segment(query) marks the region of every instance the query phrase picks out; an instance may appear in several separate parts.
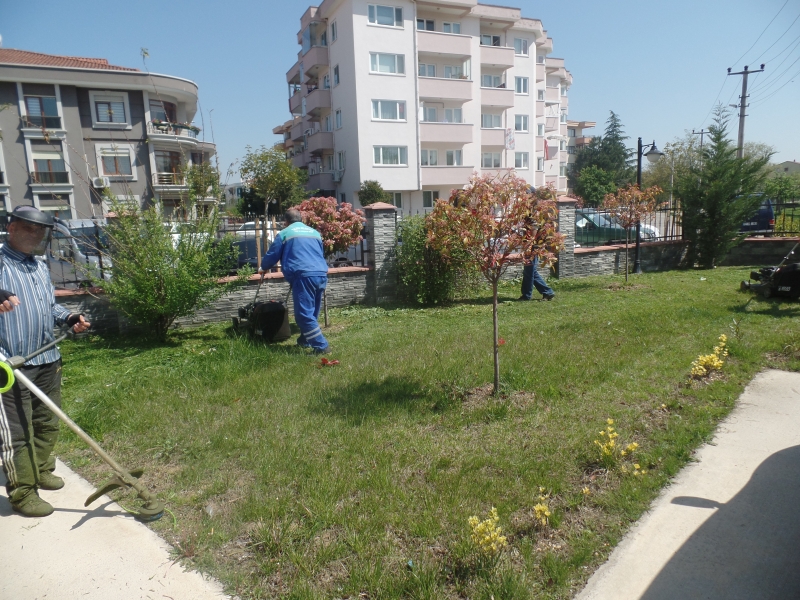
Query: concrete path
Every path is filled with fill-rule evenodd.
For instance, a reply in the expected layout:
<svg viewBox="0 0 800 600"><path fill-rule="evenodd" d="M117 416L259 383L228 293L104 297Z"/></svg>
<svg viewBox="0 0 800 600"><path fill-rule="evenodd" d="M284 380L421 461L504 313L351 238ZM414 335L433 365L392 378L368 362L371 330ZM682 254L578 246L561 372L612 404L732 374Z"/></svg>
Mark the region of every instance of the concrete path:
<svg viewBox="0 0 800 600"><path fill-rule="evenodd" d="M38 519L25 518L13 512L4 491L5 481L0 472L0 483L4 487L0 497L0 600L165 600L222 600L227 598L218 582L207 580L197 572L185 570L170 557L168 544L146 526L136 521L118 505L104 496L86 509L82 504L95 489L59 461L55 472L66 480L66 486L60 491L42 491L40 495L55 507L55 512L46 518Z"/></svg>
<svg viewBox="0 0 800 600"><path fill-rule="evenodd" d="M675 600L682 599L725 600L781 600L800 599L800 373L768 371L758 375L747 387L729 418L721 424L713 441L699 450L694 463L684 469L613 552L608 562L593 575L576 600Z"/></svg>

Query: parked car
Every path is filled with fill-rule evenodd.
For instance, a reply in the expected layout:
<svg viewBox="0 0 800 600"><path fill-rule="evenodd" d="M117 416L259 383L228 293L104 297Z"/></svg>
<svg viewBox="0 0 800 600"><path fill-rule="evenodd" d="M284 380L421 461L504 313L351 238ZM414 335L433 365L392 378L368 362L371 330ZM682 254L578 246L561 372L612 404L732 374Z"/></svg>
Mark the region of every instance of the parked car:
<svg viewBox="0 0 800 600"><path fill-rule="evenodd" d="M68 289L88 286L92 281L101 278L108 281L111 277L112 262L105 250L107 245L103 228L105 221L93 221L88 219L68 220L55 219L51 242L44 258L48 264L53 284L58 288Z"/></svg>
<svg viewBox="0 0 800 600"><path fill-rule="evenodd" d="M772 200L764 198L756 213L749 219L743 223L740 229L741 232L747 232L753 234L770 235L774 232L775 224L775 215Z"/></svg>
<svg viewBox="0 0 800 600"><path fill-rule="evenodd" d="M576 209L575 243L582 245L594 245L626 242L626 235L631 241L635 241L635 227L628 234L623 226L612 217L600 213L593 209ZM643 240L654 239L658 234L658 230L651 227L647 228L643 225L640 229Z"/></svg>

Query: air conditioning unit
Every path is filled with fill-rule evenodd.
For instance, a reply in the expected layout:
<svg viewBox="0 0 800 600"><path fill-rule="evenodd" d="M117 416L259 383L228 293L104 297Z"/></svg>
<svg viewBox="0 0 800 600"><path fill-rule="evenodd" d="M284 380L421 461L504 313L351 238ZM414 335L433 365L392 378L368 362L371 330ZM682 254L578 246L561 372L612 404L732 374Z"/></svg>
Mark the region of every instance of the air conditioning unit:
<svg viewBox="0 0 800 600"><path fill-rule="evenodd" d="M110 179L107 177L92 177L92 183L93 187L100 189L106 188L110 187Z"/></svg>

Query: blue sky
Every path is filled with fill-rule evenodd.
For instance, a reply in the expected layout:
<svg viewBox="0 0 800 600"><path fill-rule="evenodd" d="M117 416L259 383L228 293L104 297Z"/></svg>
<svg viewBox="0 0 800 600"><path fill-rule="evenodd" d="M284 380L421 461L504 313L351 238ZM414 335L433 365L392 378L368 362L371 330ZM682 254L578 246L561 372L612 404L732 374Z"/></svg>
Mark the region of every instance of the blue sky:
<svg viewBox="0 0 800 600"><path fill-rule="evenodd" d="M773 161L800 160L800 44L800 0L671 0L667 2L575 0L569 2L497 0L497 4L519 6L527 17L540 18L554 41L554 56L564 58L575 79L570 94L570 119L597 121L600 131L611 109L620 115L632 147L638 135L661 146L688 130L709 126L711 108L717 99L725 104L737 102L742 78L725 76L727 66L735 71L778 55L761 75L750 77L753 94L744 139L772 144L778 152ZM140 48L147 47L149 71L190 78L198 83L207 139L211 121L223 171L244 154L246 146L270 145L278 140L270 130L289 118L285 74L296 59L299 18L308 5L304 2L269 0L105 2L38 0L34 13L27 2L0 2L0 31L4 47L58 54L106 58L113 64L142 68ZM735 140L737 119L733 118L730 131Z"/></svg>

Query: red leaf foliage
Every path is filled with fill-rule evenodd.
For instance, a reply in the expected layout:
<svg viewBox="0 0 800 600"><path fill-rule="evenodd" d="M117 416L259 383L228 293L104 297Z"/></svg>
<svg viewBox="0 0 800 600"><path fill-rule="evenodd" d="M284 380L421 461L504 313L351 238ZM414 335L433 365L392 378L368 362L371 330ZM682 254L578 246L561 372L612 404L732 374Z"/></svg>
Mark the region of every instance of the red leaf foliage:
<svg viewBox="0 0 800 600"><path fill-rule="evenodd" d="M350 246L359 243L362 239L361 233L365 222L363 210L353 210L352 205L348 203L337 204L336 199L331 197L313 197L304 201L297 206L301 213L305 224L317 230L322 235L325 256L328 257L338 253L346 252Z"/></svg>
<svg viewBox="0 0 800 600"><path fill-rule="evenodd" d="M659 206L656 200L657 196L662 193L662 189L657 186L652 186L641 191L637 184L631 184L612 194L606 194L602 207L611 212L625 229L630 229L644 216L654 212Z"/></svg>
<svg viewBox="0 0 800 600"><path fill-rule="evenodd" d="M330 366L334 366L339 364L339 361L334 359L335 360L330 360L326 358L322 357L320 361L320 369L321 367Z"/></svg>

